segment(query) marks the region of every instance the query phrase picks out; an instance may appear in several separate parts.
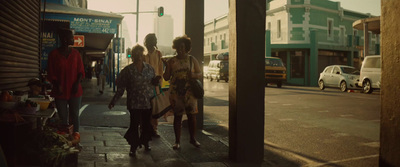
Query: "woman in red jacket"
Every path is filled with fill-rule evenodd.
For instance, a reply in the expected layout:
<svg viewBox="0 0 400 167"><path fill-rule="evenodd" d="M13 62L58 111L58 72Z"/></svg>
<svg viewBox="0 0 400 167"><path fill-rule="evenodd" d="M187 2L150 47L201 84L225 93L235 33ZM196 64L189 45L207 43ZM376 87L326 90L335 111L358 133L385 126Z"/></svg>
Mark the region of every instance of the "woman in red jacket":
<svg viewBox="0 0 400 167"><path fill-rule="evenodd" d="M59 33L59 38L61 43L60 47L50 52L48 62L48 79L53 86L51 94L55 99L56 106L59 117L61 120L63 125L67 125L71 124L70 119L72 122L74 133L73 135L75 139L79 139L79 127L80 123L79 118L79 111L81 104L82 95L83 93L81 85L82 78L84 78L85 73L83 64L82 59L79 52L75 49L70 46L74 44L73 32L69 29L60 29L58 33Z"/></svg>

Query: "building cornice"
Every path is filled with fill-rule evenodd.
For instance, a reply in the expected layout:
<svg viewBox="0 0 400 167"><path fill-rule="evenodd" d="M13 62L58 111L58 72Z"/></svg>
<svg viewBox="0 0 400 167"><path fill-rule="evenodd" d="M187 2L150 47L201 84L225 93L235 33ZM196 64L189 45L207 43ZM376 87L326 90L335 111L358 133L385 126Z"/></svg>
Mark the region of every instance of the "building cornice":
<svg viewBox="0 0 400 167"><path fill-rule="evenodd" d="M311 9L327 12L337 14L347 20L358 20L353 18L344 16L343 12L345 11L348 12L353 12L353 13L365 15L367 17L371 17L371 16L368 12L367 14L349 10L341 8L337 10L329 9L313 5L309 4L301 4L299 5L286 5L273 9L267 10L266 13L268 17L268 15L272 15L275 13L280 12L286 10L287 12L292 8L305 8L307 12L308 11Z"/></svg>

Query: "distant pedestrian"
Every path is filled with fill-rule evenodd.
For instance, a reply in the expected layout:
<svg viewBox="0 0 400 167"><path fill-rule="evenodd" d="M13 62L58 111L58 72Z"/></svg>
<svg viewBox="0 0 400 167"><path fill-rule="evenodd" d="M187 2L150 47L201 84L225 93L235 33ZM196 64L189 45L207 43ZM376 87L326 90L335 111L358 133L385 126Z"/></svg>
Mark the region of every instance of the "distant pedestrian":
<svg viewBox="0 0 400 167"><path fill-rule="evenodd" d="M63 125L68 125L72 123L68 121L70 120L72 121L73 129L73 136L78 142L80 138L79 131L80 124L79 115L79 110L81 106L81 102L83 91L81 86L81 82L85 75L85 72L82 59L80 53L75 49L69 46L74 44L73 32L69 29L60 29L58 33L61 43L60 47L50 52L48 62L48 73L47 78L53 86L51 96L55 97L55 100L57 111Z"/></svg>
<svg viewBox="0 0 400 167"><path fill-rule="evenodd" d="M102 94L103 94L104 89L106 80L106 75L108 72L108 67L104 62L103 60L99 60L99 61L98 65L97 63L95 68L96 70L96 75L98 76L97 79L97 84L99 88L99 93Z"/></svg>
<svg viewBox="0 0 400 167"><path fill-rule="evenodd" d="M174 120L175 144L173 145L173 149L180 149L180 142L182 122L182 117L185 112L188 119L188 123L190 138L190 143L196 147L200 147L200 143L195 139L196 127L196 115L198 112L197 103L197 99L193 95L193 93L189 90L190 86L188 80L190 78L194 78L198 79L202 77L202 73L199 66L197 59L189 54L191 50L191 39L185 35L184 36L175 38L173 42L173 48L176 49L177 55L166 62L166 68L165 72L163 76L166 81L170 80L170 99L174 114ZM190 59L192 59L192 63L190 66ZM188 68L192 67L192 69Z"/></svg>
<svg viewBox="0 0 400 167"><path fill-rule="evenodd" d="M154 69L148 64L144 62L144 47L137 45L132 48L133 63L125 67L120 73L117 79L117 91L108 106L110 110L115 106L115 102L119 100L126 90L127 92L127 108L130 113L130 126L124 137L128 142L131 146L129 154L131 156L135 156L137 147L144 145L146 151L150 151L149 140L150 142L153 130L150 122L150 118L152 113L150 100L154 95L154 87L159 84L160 77L155 75ZM139 124L140 126L140 136L139 133Z"/></svg>
<svg viewBox="0 0 400 167"><path fill-rule="evenodd" d="M149 33L151 34L147 34L145 38L144 44L147 50L147 54L145 56L145 61L153 67L155 71L155 75L158 76L162 76L163 74L163 66L161 58L162 56L161 52L158 50L157 45L157 39L154 33ZM158 133L158 119L155 119L151 118L151 123L153 127L154 130L153 135L155 137L160 137L160 135ZM156 93L159 94L159 90L160 91L158 86L156 86ZM162 77L161 77L160 82L161 84L162 78Z"/></svg>

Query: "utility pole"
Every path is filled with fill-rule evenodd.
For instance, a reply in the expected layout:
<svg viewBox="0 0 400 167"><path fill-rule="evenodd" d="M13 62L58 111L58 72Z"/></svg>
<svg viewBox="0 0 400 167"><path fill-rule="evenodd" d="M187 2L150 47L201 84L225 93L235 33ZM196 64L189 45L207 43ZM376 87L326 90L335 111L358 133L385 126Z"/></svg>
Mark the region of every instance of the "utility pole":
<svg viewBox="0 0 400 167"><path fill-rule="evenodd" d="M137 0L137 8L136 13L137 11L136 18L136 43L138 43L138 32L139 18L139 0Z"/></svg>
<svg viewBox="0 0 400 167"><path fill-rule="evenodd" d="M139 27L138 29L139 21L139 13L158 13L158 16L161 17L164 15L164 9L163 7L159 7L157 11L145 11L139 12L139 0L137 0L137 8L136 12L120 12L116 14L136 14L136 44L138 41L138 33Z"/></svg>

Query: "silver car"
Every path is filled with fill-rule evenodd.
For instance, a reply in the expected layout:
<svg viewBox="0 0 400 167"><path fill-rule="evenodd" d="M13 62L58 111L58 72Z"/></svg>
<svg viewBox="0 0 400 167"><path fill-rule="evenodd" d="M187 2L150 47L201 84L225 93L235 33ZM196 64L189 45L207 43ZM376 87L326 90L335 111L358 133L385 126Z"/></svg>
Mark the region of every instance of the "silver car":
<svg viewBox="0 0 400 167"><path fill-rule="evenodd" d="M318 82L319 88L324 91L325 87L329 87L340 88L340 90L344 92L348 90L349 89L360 89L356 87L356 83L358 83L359 79L360 71L353 67L344 65L330 65L332 66L327 66L320 75Z"/></svg>

